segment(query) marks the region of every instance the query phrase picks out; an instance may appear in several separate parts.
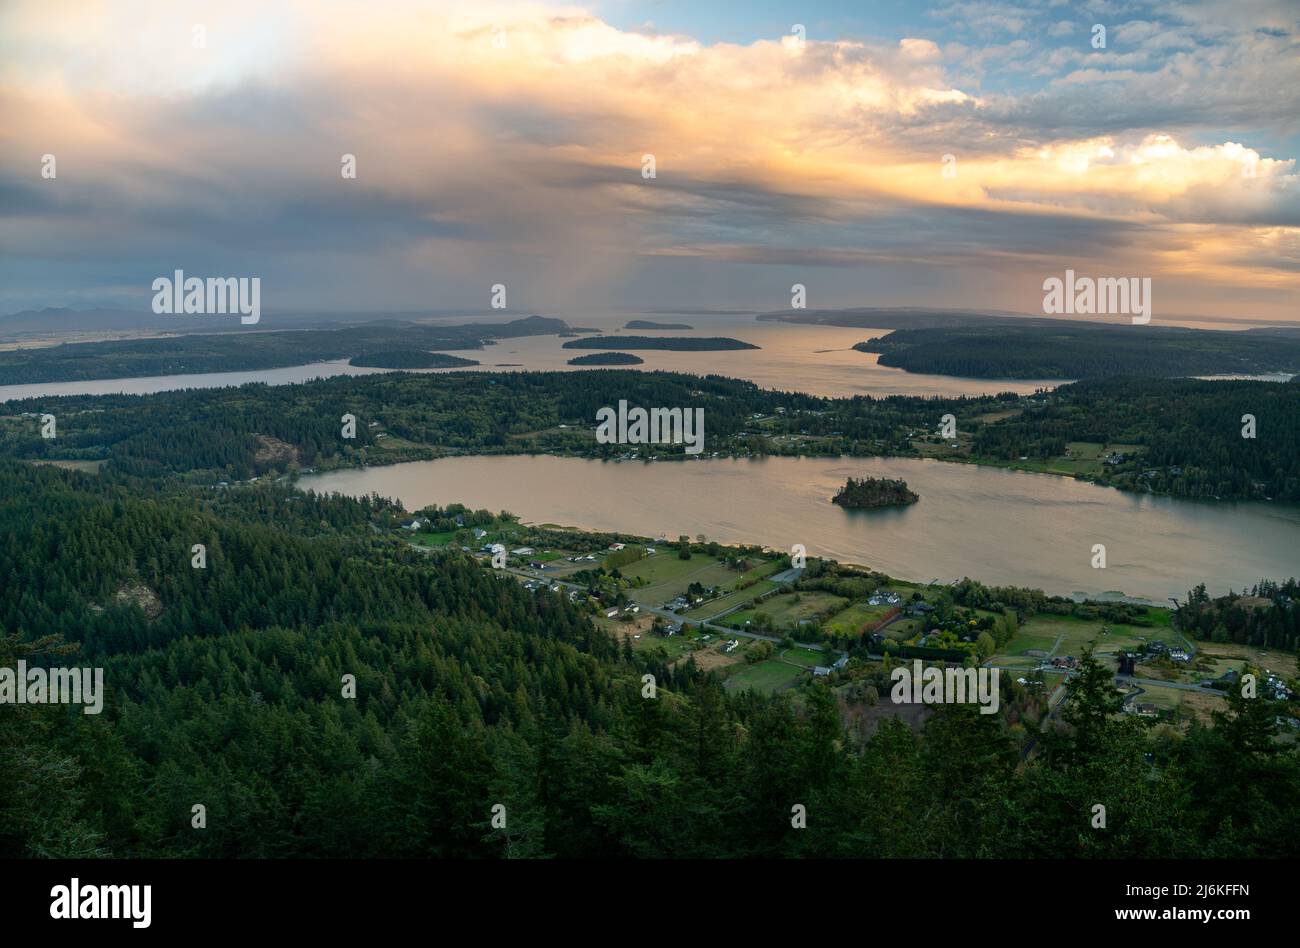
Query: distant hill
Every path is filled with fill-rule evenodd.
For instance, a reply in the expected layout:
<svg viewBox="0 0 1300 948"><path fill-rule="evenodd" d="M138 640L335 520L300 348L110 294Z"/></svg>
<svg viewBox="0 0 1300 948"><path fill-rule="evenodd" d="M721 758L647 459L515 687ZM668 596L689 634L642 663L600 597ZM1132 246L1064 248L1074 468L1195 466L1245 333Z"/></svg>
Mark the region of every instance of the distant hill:
<svg viewBox="0 0 1300 948"><path fill-rule="evenodd" d="M695 327L687 324L677 323L661 323L645 320L631 320L625 325L624 329L635 330L691 330Z"/></svg>
<svg viewBox="0 0 1300 948"><path fill-rule="evenodd" d="M913 372L975 378L1010 379L1079 379L1121 375L1155 377L1200 376L1226 374L1251 375L1300 372L1300 333L1283 330L1230 331L1058 321L1027 320L937 328L902 329L852 346L859 351L879 353L879 364Z"/></svg>
<svg viewBox="0 0 1300 948"><path fill-rule="evenodd" d="M565 321L536 315L498 324L432 325L395 321L332 329L309 329L269 332L235 331L141 339L67 343L48 347L0 351L0 378L8 384L18 384L237 371L253 371L352 358L370 353L478 349L499 339L568 332Z"/></svg>
<svg viewBox="0 0 1300 948"><path fill-rule="evenodd" d="M877 308L863 307L837 310L780 311L761 314L756 317L759 321L777 321L798 324L854 328L903 329L910 328L933 328L982 324L996 324L1007 321L1024 322L1035 318L1002 311L962 310L941 310L918 307L887 307Z"/></svg>
<svg viewBox="0 0 1300 948"><path fill-rule="evenodd" d="M349 360L350 365L361 367L372 367L396 369L418 369L463 367L479 365L478 361L442 353L437 353L419 350L388 350L365 353L354 357Z"/></svg>
<svg viewBox="0 0 1300 948"><path fill-rule="evenodd" d="M599 352L570 359L567 364L574 366L588 366L592 365L611 366L622 366L643 364L644 360L634 354L619 352Z"/></svg>
<svg viewBox="0 0 1300 948"><path fill-rule="evenodd" d="M635 336L602 336L604 337L574 339L563 344L563 348L617 350L637 350L710 351L758 349L756 345L725 337L657 337Z"/></svg>

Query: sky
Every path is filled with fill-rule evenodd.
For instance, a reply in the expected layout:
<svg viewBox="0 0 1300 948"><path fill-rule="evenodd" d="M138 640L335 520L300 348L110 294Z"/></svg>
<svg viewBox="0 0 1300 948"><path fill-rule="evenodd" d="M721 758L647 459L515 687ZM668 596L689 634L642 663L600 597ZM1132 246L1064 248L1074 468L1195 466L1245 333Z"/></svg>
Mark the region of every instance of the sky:
<svg viewBox="0 0 1300 948"><path fill-rule="evenodd" d="M260 277L264 329L279 311L486 309L499 283L511 310L559 315L609 310L788 310L794 283L805 286L807 307L934 306L1042 312L1045 278L1078 275L1151 278L1154 322L1172 314L1300 320L1300 0L1149 2L1110 0L775 2L502 2L170 0L0 0L0 313L50 306L149 308L152 280L182 269L187 276ZM345 154L355 156L355 178L342 174Z"/></svg>

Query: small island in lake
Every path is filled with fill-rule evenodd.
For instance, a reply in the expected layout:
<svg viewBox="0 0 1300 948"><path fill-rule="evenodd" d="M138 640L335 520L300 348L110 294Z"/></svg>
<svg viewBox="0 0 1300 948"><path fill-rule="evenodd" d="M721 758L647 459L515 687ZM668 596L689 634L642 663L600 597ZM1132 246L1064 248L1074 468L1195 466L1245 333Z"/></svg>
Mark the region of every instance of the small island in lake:
<svg viewBox="0 0 1300 948"><path fill-rule="evenodd" d="M687 324L677 323L662 323L646 320L639 320L630 320L623 329L636 330L692 330L693 326Z"/></svg>
<svg viewBox="0 0 1300 948"><path fill-rule="evenodd" d="M563 344L563 348L574 348L620 350L635 349L645 350L650 349L681 351L710 351L756 349L760 347L736 339L724 337L658 337L636 336L602 336L604 337L574 339Z"/></svg>
<svg viewBox="0 0 1300 948"><path fill-rule="evenodd" d="M833 503L849 509L861 509L912 504L919 500L919 496L909 489L905 481L901 480L870 478L855 479L850 477L843 488L832 499Z"/></svg>
<svg viewBox="0 0 1300 948"><path fill-rule="evenodd" d="M568 364L574 366L622 366L643 364L645 360L633 354L620 352L599 352L568 359Z"/></svg>
<svg viewBox="0 0 1300 948"><path fill-rule="evenodd" d="M477 361L446 354L417 350L386 350L365 353L352 357L349 361L349 365L360 367L372 367L392 369L418 369L463 367L478 365Z"/></svg>

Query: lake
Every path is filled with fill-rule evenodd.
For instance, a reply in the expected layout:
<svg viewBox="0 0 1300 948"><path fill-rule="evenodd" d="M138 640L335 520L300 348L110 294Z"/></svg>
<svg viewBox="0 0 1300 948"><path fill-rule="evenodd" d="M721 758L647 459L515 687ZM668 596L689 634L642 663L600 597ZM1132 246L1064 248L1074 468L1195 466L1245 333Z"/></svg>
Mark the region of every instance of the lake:
<svg viewBox="0 0 1300 948"><path fill-rule="evenodd" d="M475 508L507 510L529 521L651 536L703 535L723 543L756 543L785 550L802 543L809 554L869 566L901 579L950 581L967 575L990 584L1029 586L1060 595L1118 593L1163 603L1203 581L1213 595L1250 585L1261 579L1300 576L1300 507L1256 502L1197 502L1127 493L1062 477L919 459L720 459L680 462L617 462L543 456L461 457L303 476L301 488L357 495L372 493L398 498L409 509L460 502ZM828 501L850 475L904 478L921 499L909 507L871 511L846 511ZM1093 569L1092 546L1106 545L1107 568Z"/></svg>

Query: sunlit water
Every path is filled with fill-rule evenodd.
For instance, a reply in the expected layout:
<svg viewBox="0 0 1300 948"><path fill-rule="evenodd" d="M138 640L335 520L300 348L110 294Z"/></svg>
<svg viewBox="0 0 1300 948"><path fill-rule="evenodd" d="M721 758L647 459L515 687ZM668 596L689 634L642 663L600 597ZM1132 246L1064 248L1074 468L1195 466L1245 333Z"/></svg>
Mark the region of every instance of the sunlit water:
<svg viewBox="0 0 1300 948"><path fill-rule="evenodd" d="M571 325L600 328L607 334L663 336L729 336L761 347L756 350L689 352L638 350L635 354L645 361L638 369L722 375L753 381L761 387L829 396L908 394L960 396L1009 391L1024 393L1061 384L1061 380L1011 381L955 378L911 373L877 364L877 354L853 351L852 345L889 331L812 326L757 321L750 315L622 315L614 316L564 316ZM79 394L144 394L169 390L231 386L254 382L281 385L344 374L369 375L388 370L350 366L343 360L266 370L12 385L0 384L0 400ZM505 339L481 349L455 350L450 353L480 362L479 371L582 370L567 364L569 359L596 351L562 348L566 340L553 335ZM620 330L633 317L664 323L687 323L694 328L689 331ZM467 371L463 368L426 370L430 372Z"/></svg>
<svg viewBox="0 0 1300 948"><path fill-rule="evenodd" d="M966 575L993 584L1035 587L1057 594L1118 592L1163 603L1203 581L1216 594L1268 579L1300 575L1300 507L1261 503L1206 503L1132 494L1056 476L916 459L725 459L682 462L615 462L539 456L457 458L303 476L302 488L358 495L374 492L401 500L408 509L453 502L515 513L526 520L651 536L701 535L725 543L758 543L785 550L800 542L810 554L866 565L904 579L949 581ZM922 499L912 506L876 511L845 511L828 501L849 475L902 477ZM1093 544L1106 546L1107 568L1092 568Z"/></svg>

